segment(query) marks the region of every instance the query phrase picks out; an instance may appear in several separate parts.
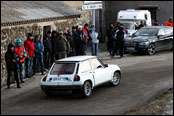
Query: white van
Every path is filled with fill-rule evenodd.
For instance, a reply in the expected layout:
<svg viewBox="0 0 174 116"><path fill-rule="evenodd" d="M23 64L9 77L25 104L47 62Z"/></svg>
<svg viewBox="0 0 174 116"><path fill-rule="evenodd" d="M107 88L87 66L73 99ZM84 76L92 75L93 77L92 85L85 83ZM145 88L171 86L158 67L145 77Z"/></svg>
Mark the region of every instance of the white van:
<svg viewBox="0 0 174 116"><path fill-rule="evenodd" d="M130 36L134 33L136 32L136 26L137 28L140 24L142 20L146 20L146 22L147 26L151 26L152 25L151 20L151 13L147 10L140 10L128 9L126 10L122 10L118 12L117 22L118 22L122 23L124 27L128 30L128 36Z"/></svg>

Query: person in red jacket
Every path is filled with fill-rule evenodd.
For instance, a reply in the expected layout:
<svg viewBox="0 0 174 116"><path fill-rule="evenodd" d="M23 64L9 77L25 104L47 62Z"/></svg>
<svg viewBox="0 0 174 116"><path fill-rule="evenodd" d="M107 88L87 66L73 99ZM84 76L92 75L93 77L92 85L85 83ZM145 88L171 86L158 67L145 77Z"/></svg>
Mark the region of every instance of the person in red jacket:
<svg viewBox="0 0 174 116"><path fill-rule="evenodd" d="M19 37L16 41L15 51L17 59L17 66L20 73L20 79L22 83L24 83L23 78L23 73L22 73L24 68L24 64L25 58L27 55L27 54L24 47L22 47L22 42L20 38Z"/></svg>
<svg viewBox="0 0 174 116"><path fill-rule="evenodd" d="M88 28L89 28L88 24L85 24L83 30L86 36L86 40L88 44L89 39L88 32Z"/></svg>
<svg viewBox="0 0 174 116"><path fill-rule="evenodd" d="M165 24L165 26L169 26L173 27L173 18L171 16L169 19Z"/></svg>
<svg viewBox="0 0 174 116"><path fill-rule="evenodd" d="M24 46L27 53L26 62L26 78L30 78L33 74L32 73L33 60L34 54L34 46L33 37L31 33L29 33L27 39L24 43Z"/></svg>

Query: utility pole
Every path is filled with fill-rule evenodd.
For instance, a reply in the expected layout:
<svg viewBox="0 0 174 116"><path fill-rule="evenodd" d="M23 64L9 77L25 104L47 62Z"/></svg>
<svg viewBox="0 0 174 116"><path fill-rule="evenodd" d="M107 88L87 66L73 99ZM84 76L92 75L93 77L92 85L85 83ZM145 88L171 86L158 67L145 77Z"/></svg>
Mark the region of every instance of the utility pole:
<svg viewBox="0 0 174 116"><path fill-rule="evenodd" d="M92 9L92 23L95 27L95 9Z"/></svg>

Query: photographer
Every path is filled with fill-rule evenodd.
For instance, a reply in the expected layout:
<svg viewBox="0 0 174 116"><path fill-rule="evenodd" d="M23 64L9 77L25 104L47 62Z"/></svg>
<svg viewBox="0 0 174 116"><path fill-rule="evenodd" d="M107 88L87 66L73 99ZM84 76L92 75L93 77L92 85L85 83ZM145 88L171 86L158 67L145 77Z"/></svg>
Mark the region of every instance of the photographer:
<svg viewBox="0 0 174 116"><path fill-rule="evenodd" d="M27 54L24 47L22 47L22 42L20 38L18 38L16 42L15 51L17 59L17 65L20 72L20 79L22 83L24 83L23 78L23 73L22 73L24 68L24 64L25 58L27 55Z"/></svg>

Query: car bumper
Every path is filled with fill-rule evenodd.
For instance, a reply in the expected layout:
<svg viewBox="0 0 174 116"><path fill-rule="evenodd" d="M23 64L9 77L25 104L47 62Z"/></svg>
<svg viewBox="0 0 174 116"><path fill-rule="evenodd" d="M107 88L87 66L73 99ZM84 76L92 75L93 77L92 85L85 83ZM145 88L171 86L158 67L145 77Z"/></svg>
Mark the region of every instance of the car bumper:
<svg viewBox="0 0 174 116"><path fill-rule="evenodd" d="M148 45L142 45L138 44L135 46L125 46L125 51L134 52L142 52L147 50Z"/></svg>
<svg viewBox="0 0 174 116"><path fill-rule="evenodd" d="M76 85L66 86L68 85L64 86L59 85L55 86L41 85L41 89L45 92L46 91L59 90L81 90L82 89L82 85Z"/></svg>

